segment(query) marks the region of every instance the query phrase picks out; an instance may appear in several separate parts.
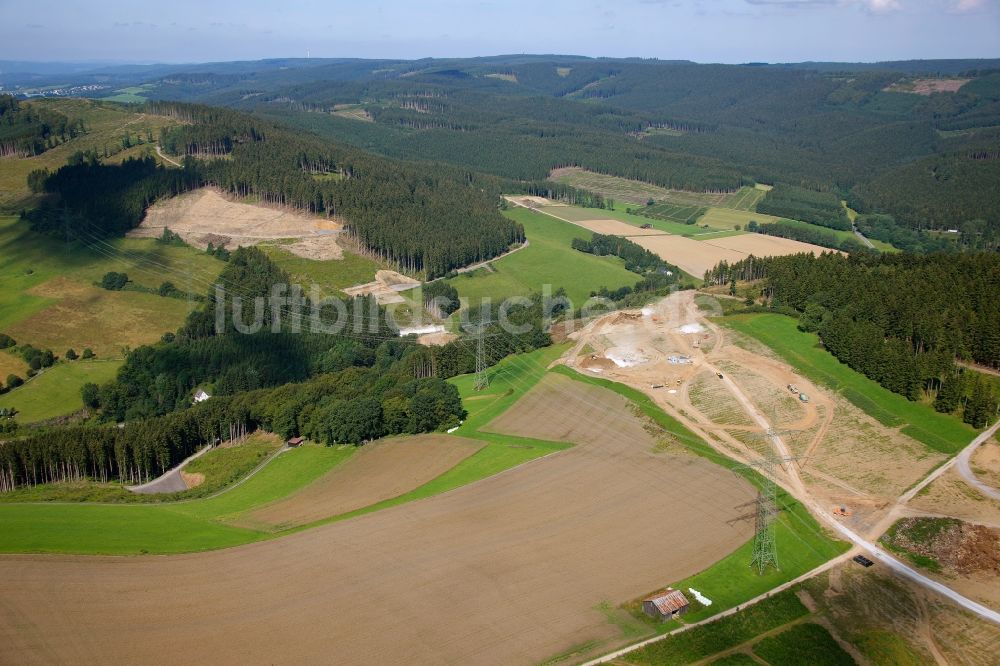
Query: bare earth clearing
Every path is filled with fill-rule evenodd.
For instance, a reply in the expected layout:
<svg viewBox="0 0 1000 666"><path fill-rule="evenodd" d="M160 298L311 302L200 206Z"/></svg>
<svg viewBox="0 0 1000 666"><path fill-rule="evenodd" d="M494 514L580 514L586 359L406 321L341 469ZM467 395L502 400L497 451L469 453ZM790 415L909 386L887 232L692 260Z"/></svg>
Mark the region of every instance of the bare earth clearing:
<svg viewBox="0 0 1000 666"><path fill-rule="evenodd" d="M668 262L695 276L702 276L705 272L723 260L732 263L746 258L751 254L758 257L769 256L780 256L808 252L820 254L831 250L789 239L748 233L729 237L703 240L696 240L675 235L661 235L632 238L634 242L656 254Z"/></svg>
<svg viewBox="0 0 1000 666"><path fill-rule="evenodd" d="M967 78L932 79L915 79L912 83L894 84L888 86L885 90L891 92L908 93L929 96L934 93L941 92L945 92L952 93L957 92L967 83L972 80Z"/></svg>
<svg viewBox="0 0 1000 666"><path fill-rule="evenodd" d="M692 292L681 292L639 312L612 313L571 336L577 345L563 357L566 364L640 389L695 432L739 458L756 457L769 450L770 442L733 393L730 384L738 388L788 442L791 452L802 459L795 463L811 494L829 507L848 506L852 515L843 519L850 528L877 537L882 533L879 524L899 495L945 459L895 429L887 428L839 396L811 383L778 358L745 350L741 337L708 321L695 304ZM792 383L811 398L804 404L787 387Z"/></svg>
<svg viewBox="0 0 1000 666"><path fill-rule="evenodd" d="M245 518L248 526L259 529L264 528L283 529L305 524L352 511L404 494L440 475L482 447L483 442L447 435L422 435L389 439L365 445L346 462L340 465L298 493L254 512Z"/></svg>
<svg viewBox="0 0 1000 666"><path fill-rule="evenodd" d="M294 239L293 243L283 246L291 252L307 259L340 259L344 253L336 241L343 224L336 220L313 216L289 210L248 204L230 200L214 189L203 188L155 203L149 210L139 226L128 235L138 237L159 237L166 227L194 246L203 249L209 242L230 247L255 245L267 240Z"/></svg>
<svg viewBox="0 0 1000 666"><path fill-rule="evenodd" d="M343 290L348 296L374 296L380 305L386 305L394 303L402 303L406 300L398 293L420 286L420 281L394 271L382 269L377 271L374 281L350 287Z"/></svg>
<svg viewBox="0 0 1000 666"><path fill-rule="evenodd" d="M727 523L754 494L741 478L697 458L654 452L653 440L614 393L557 377L541 386L533 399L514 406L519 431L580 437L578 446L446 494L266 542L221 551L180 556L116 558L1 556L0 577L6 582L0 610L0 636L5 658L16 663L162 663L164 655L176 654L178 637L199 647L198 660L216 663L535 663L587 643L593 654L622 643L621 631L598 608L604 601L614 606L703 569L746 541L753 529L743 522ZM648 547L665 534L681 535L667 548ZM528 424L529 407L544 419Z"/></svg>

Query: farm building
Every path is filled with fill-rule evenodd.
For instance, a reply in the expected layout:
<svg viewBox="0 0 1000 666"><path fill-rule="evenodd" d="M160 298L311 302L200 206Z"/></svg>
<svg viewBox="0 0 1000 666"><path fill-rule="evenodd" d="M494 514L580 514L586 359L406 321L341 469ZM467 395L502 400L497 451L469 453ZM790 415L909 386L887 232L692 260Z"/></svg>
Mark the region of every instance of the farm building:
<svg viewBox="0 0 1000 666"><path fill-rule="evenodd" d="M689 608L689 602L681 591L668 588L665 593L643 600L642 606L645 613L652 618L662 621L668 620L685 614Z"/></svg>
<svg viewBox="0 0 1000 666"><path fill-rule="evenodd" d="M294 437L287 440L286 445L291 448L297 447L303 443L305 438L303 437Z"/></svg>
<svg viewBox="0 0 1000 666"><path fill-rule="evenodd" d="M204 401L212 397L207 392L202 389L198 389L195 393L193 397L193 403L199 403Z"/></svg>

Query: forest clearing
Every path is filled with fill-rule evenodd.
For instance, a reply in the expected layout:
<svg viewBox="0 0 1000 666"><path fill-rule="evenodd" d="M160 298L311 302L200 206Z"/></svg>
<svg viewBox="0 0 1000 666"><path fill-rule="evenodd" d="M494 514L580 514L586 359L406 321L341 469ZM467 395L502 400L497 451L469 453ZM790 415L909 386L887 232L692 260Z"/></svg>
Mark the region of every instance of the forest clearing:
<svg viewBox="0 0 1000 666"><path fill-rule="evenodd" d="M291 210L252 204L229 199L213 188L203 188L156 203L150 207L140 225L129 233L130 238L158 238L168 229L199 250L210 244L234 249L238 246L254 245L268 241L283 241L282 247L303 258L323 260L340 259L344 251L336 241L343 224L335 219L312 216Z"/></svg>

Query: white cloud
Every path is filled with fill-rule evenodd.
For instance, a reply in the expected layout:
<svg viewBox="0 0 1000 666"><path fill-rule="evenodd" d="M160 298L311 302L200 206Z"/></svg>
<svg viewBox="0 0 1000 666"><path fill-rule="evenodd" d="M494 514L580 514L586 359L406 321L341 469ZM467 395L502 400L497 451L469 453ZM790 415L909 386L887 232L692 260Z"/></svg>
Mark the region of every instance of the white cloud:
<svg viewBox="0 0 1000 666"><path fill-rule="evenodd" d="M986 0L953 0L951 10L956 13L963 13L975 11L986 7L987 3Z"/></svg>
<svg viewBox="0 0 1000 666"><path fill-rule="evenodd" d="M869 12L880 14L890 13L902 9L902 0L862 0L862 3Z"/></svg>

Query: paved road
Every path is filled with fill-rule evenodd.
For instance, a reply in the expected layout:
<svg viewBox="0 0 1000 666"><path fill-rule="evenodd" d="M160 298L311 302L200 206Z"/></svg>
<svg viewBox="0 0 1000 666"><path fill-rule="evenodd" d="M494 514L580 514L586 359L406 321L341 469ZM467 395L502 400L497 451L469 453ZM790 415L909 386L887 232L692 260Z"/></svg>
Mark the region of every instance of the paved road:
<svg viewBox="0 0 1000 666"><path fill-rule="evenodd" d="M205 446L173 468L156 478L144 484L127 487L131 491L138 494L159 494L187 491L187 486L181 475L181 469L191 461L199 457L211 449L211 446Z"/></svg>
<svg viewBox="0 0 1000 666"><path fill-rule="evenodd" d="M924 488L938 478L953 466L957 464L959 473L972 485L988 496L1000 500L1000 493L976 479L969 466L969 460L976 449L996 433L1000 427L1000 420L991 427L974 438L971 443L956 456L935 470L918 484L901 496L898 502L904 504L910 501Z"/></svg>
<svg viewBox="0 0 1000 666"><path fill-rule="evenodd" d="M790 464L785 466L794 490L793 496L806 504L813 514L855 545L864 549L895 572L907 577L921 585L937 592L962 607L1000 626L1000 613L968 598L946 586L925 576L894 558L877 544L866 539L849 528L813 499L799 476L796 465ZM739 400L759 424L767 431L770 427L765 417L749 400L738 386L727 379L727 384ZM972 452L977 446L990 437L1000 424L999 423L977 436L973 441L960 455ZM773 435L771 438L779 455L788 456L790 451L779 435ZM940 468L929 476L942 473Z"/></svg>
<svg viewBox="0 0 1000 666"><path fill-rule="evenodd" d="M628 653L641 649L651 644L664 640L673 635L685 632L702 625L711 623L741 611L789 588L835 567L849 558L854 556L855 551L851 550L792 580L787 582L734 607L697 622L684 625L674 630L642 641L584 663L580 666L594 666L614 661Z"/></svg>
<svg viewBox="0 0 1000 666"><path fill-rule="evenodd" d="M854 232L867 247L871 249L875 249L875 247L867 237L863 235L860 231L856 226L852 225Z"/></svg>
<svg viewBox="0 0 1000 666"><path fill-rule="evenodd" d="M990 436L1000 428L1000 419L996 424L986 431L971 444L960 452L956 459L956 464L958 471L968 483L985 495L993 499L1000 500L1000 491L984 483L977 478L970 467L970 461L972 456L981 444L988 440Z"/></svg>

